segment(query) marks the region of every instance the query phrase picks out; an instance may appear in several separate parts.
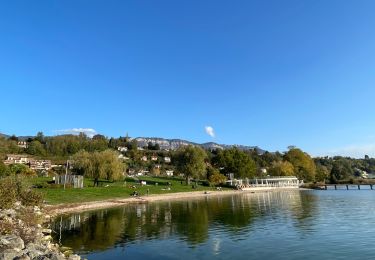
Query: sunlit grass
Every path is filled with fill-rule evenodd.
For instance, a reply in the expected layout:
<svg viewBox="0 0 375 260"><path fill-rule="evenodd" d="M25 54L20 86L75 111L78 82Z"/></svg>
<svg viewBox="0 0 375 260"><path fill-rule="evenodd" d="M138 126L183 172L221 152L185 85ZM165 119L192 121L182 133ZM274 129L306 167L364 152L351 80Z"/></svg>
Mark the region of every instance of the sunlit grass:
<svg viewBox="0 0 375 260"><path fill-rule="evenodd" d="M25 181L30 184L42 188L34 188L38 191L42 193L47 204L76 203L105 200L119 198L128 198L136 190L140 196L159 194L163 194L180 192L203 191L211 191L217 188L199 185L193 189L192 185L186 185L183 179L155 177L141 177L138 179L146 181L147 185L142 185L133 179L127 177L125 181L111 182L101 181L99 187L93 187L93 179L84 179L84 188L80 189L68 188L64 189L60 186L51 185L47 182L52 181L52 177L40 177L36 178L29 178Z"/></svg>

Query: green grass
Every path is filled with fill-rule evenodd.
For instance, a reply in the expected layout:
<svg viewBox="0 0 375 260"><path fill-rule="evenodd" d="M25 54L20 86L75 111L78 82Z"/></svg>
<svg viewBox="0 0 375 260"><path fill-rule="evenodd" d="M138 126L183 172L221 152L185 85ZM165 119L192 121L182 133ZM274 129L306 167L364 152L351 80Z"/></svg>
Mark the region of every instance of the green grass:
<svg viewBox="0 0 375 260"><path fill-rule="evenodd" d="M138 178L147 182L147 186L142 186L133 179L127 177L126 181L116 182L101 181L100 186L98 187L93 187L93 179L84 179L84 188L80 189L66 188L65 190L61 187L48 184L48 181L52 181L51 177L25 178L25 180L28 184L40 187L34 189L42 193L47 204L66 204L105 200L117 198L126 198L131 197L132 191L136 191L142 196L146 195L148 189L150 195L155 194L163 194L180 192L203 191L209 191L216 190L216 188L199 185L194 190L190 184L188 187L182 179L157 177L145 177L143 176ZM170 191L165 188L170 187ZM172 184L169 186L168 182Z"/></svg>

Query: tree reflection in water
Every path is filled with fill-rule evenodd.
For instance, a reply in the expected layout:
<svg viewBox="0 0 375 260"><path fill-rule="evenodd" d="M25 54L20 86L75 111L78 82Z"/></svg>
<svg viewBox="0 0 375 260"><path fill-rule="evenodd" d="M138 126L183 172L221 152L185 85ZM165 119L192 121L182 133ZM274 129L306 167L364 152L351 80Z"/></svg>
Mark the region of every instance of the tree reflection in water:
<svg viewBox="0 0 375 260"><path fill-rule="evenodd" d="M71 247L75 252L85 252L100 251L117 246L123 246L145 240L160 239L166 239L172 237L177 237L193 246L203 243L209 239L209 229L220 229L235 236L239 234L245 234L255 228L258 220L282 214L293 219L298 229L310 224L309 218L314 212L316 200L313 194L302 197L299 191L284 191L282 192L265 192L261 193L218 196L182 201L162 202L143 204L131 204L124 207L74 214L57 218L53 226L55 233L55 239L59 240L60 227L61 223L61 243L65 246Z"/></svg>

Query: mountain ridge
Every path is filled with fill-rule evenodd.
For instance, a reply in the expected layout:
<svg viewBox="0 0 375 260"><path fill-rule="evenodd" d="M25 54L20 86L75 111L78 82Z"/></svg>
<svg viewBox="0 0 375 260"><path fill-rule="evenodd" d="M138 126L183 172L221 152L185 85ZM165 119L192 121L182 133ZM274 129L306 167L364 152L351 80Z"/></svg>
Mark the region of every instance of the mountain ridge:
<svg viewBox="0 0 375 260"><path fill-rule="evenodd" d="M211 150L220 149L229 149L235 147L241 150L251 150L256 149L256 151L260 154L262 154L267 151L262 149L257 146L251 146L234 144L230 145L226 144L219 144L215 142L198 143L181 139L171 139L156 137L138 137L134 138L131 138L137 141L139 146L144 147L142 146L147 146L150 141L154 146L157 142L162 149L169 149L173 150L177 149L182 146L191 145L199 146L203 148Z"/></svg>
<svg viewBox="0 0 375 260"><path fill-rule="evenodd" d="M255 149L260 155L267 151L262 149L257 146L253 146L233 144L230 145L226 144L221 144L214 142L197 143L183 139L175 138L150 137L137 137L135 138L129 138L132 140L137 140L139 147L147 146L149 142L155 145L156 143L159 144L160 148L163 149L175 150L182 146L191 145L198 146L208 150L225 149L229 149L235 147L241 150L251 150ZM18 136L19 141L24 141L35 136ZM3 133L0 133L0 137L8 138L12 136Z"/></svg>

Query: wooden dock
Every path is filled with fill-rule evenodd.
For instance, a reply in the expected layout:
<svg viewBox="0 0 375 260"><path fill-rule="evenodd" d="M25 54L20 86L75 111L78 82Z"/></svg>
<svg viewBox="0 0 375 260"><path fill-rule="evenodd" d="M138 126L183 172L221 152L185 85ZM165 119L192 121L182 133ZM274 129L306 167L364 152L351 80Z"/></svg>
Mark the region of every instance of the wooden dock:
<svg viewBox="0 0 375 260"><path fill-rule="evenodd" d="M361 190L361 187L366 190L373 190L373 184L327 184L319 187L323 190ZM367 187L369 188L366 188Z"/></svg>

